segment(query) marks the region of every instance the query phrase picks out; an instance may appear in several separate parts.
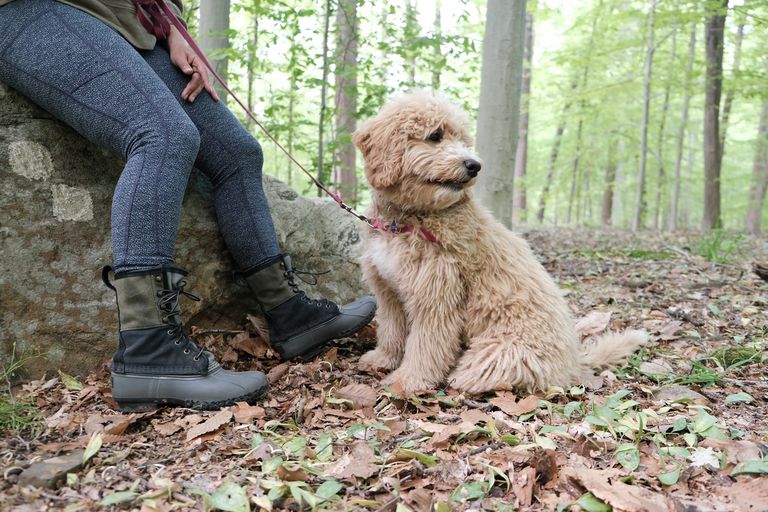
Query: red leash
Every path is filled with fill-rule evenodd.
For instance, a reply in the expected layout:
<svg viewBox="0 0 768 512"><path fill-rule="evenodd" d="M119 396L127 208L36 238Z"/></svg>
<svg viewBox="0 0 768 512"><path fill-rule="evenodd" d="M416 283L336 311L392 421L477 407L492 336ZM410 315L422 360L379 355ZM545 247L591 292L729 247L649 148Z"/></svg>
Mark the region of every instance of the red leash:
<svg viewBox="0 0 768 512"><path fill-rule="evenodd" d="M433 234L424 228L418 230L413 226L406 226L398 227L394 218L389 228L377 219L370 219L364 215L358 213L343 201L340 195L333 192L326 187L284 148L227 85L210 63L203 52L199 47L181 22L163 0L132 0L137 9L137 17L146 30L153 34L160 40L167 39L171 31L171 25L176 28L188 44L224 89L240 106L246 114L274 144L313 181L315 185L331 197L340 207L364 222L373 228L394 233L404 233L417 232L432 243L441 244Z"/></svg>

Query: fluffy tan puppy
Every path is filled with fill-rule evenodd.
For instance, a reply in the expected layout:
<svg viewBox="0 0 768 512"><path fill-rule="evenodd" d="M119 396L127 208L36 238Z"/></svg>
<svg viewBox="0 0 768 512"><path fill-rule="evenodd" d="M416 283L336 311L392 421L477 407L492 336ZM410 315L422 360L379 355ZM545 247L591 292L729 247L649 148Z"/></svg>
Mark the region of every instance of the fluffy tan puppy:
<svg viewBox="0 0 768 512"><path fill-rule="evenodd" d="M506 389L533 391L576 384L585 373L620 363L646 341L645 332L631 331L604 334L587 347L581 344L566 303L557 285L534 256L526 241L500 224L472 198L471 190L480 169L479 157L473 152L467 115L443 97L417 91L390 102L354 134L354 141L364 155L366 176L374 193L369 216L389 226L395 218L398 233L371 229L362 261L364 276L378 299L378 346L360 358L360 367L393 370L382 383L399 382L405 391L433 388L445 382L456 389L472 392Z"/></svg>

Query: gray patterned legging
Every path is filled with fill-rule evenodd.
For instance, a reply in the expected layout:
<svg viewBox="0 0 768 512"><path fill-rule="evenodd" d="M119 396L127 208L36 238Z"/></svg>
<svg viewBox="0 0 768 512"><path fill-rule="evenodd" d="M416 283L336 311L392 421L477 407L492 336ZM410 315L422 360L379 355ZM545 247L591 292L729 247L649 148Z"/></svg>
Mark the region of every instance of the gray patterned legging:
<svg viewBox="0 0 768 512"><path fill-rule="evenodd" d="M124 157L126 164L116 186L112 207L112 238L114 265L117 272L140 270L172 263L182 201L193 163L213 182L216 214L225 241L241 271L246 270L277 255L279 248L262 184L263 155L260 146L223 104L215 102L204 92L191 105L179 97L189 79L170 62L167 50L160 45L150 51L138 51L112 29L94 17L54 0L18 0L0 8L0 80L16 89L94 142Z"/></svg>

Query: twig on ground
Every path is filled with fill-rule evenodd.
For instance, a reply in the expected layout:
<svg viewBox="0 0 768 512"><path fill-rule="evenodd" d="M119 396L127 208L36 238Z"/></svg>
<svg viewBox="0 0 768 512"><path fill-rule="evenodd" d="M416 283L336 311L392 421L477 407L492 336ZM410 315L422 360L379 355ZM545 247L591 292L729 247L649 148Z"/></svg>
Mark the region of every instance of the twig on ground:
<svg viewBox="0 0 768 512"><path fill-rule="evenodd" d="M465 452L459 455L462 458L467 457L478 454L490 449L494 450L503 447L507 445L507 443L495 443L483 446Z"/></svg>
<svg viewBox="0 0 768 512"><path fill-rule="evenodd" d="M466 399L462 402L466 405L470 407L483 410L487 410L492 408L493 404L486 402L482 402L469 399Z"/></svg>

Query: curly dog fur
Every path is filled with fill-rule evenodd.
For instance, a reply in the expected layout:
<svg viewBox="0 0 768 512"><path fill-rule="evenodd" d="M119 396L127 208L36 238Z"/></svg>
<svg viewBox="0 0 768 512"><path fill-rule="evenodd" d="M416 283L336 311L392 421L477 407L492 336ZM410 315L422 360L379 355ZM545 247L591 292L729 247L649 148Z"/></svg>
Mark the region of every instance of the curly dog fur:
<svg viewBox="0 0 768 512"><path fill-rule="evenodd" d="M585 347L580 341L567 305L557 285L534 256L526 241L504 227L473 199L470 190L477 178L470 172L471 162L480 160L470 149L469 116L442 97L417 91L394 100L359 128L352 138L364 156L366 176L374 193L369 217L419 228L413 233L393 233L371 230L362 261L364 276L378 299L378 346L360 359L362 368L394 370L383 380L384 384L399 382L405 391L433 388L445 382L457 389L469 392L508 389L531 391L576 384L585 373L620 363L647 340L643 331L604 334ZM440 244L431 242L417 232L424 227L436 237Z"/></svg>

